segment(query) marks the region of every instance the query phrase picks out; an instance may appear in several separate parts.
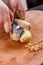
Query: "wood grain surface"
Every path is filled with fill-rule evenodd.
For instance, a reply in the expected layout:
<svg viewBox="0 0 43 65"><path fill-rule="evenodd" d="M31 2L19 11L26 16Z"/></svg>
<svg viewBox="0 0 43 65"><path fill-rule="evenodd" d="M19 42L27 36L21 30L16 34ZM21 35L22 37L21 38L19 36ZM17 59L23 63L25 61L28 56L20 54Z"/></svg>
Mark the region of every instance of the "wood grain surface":
<svg viewBox="0 0 43 65"><path fill-rule="evenodd" d="M31 52L27 49L29 48L25 48L25 45L27 45L19 42L16 42L11 40L9 34L7 34L5 33L3 28L1 24L0 26L0 65L40 65L43 61L43 50L38 51L37 53L33 52ZM38 11L35 10L31 11L27 11L26 13L26 17L25 17L27 21L31 23L32 27L30 31L31 31L32 37L32 38L31 42L35 44L35 42L39 40L41 38L43 38L43 11ZM43 42L41 43L40 44L40 45L43 44Z"/></svg>

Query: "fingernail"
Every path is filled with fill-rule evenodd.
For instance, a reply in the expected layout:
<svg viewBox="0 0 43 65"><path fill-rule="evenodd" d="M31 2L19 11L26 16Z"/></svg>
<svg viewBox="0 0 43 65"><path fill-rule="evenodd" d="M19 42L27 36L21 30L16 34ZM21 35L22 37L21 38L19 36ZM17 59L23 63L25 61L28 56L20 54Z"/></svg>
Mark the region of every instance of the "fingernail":
<svg viewBox="0 0 43 65"><path fill-rule="evenodd" d="M7 34L10 30L10 26L8 22L7 21L4 25L5 32L7 32Z"/></svg>

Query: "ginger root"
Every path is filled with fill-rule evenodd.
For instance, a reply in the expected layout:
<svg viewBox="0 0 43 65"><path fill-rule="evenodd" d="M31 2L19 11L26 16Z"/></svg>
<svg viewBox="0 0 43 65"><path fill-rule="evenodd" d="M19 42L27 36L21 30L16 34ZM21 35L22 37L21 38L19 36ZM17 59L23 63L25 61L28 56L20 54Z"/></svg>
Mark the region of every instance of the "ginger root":
<svg viewBox="0 0 43 65"><path fill-rule="evenodd" d="M31 39L31 35L30 31L29 31L25 29L24 28L24 33L22 34L20 38L20 42L22 42L26 43L30 41Z"/></svg>

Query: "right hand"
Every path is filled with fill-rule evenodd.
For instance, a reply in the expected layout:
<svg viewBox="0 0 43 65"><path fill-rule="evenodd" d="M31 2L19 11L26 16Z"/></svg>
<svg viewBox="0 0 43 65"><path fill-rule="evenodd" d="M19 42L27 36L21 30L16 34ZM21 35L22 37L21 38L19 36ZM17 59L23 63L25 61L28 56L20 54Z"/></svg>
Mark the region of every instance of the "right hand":
<svg viewBox="0 0 43 65"><path fill-rule="evenodd" d="M5 32L8 32L6 33L10 32L11 28L11 22L13 18L13 14L7 6L0 0L0 25L3 25L4 27Z"/></svg>

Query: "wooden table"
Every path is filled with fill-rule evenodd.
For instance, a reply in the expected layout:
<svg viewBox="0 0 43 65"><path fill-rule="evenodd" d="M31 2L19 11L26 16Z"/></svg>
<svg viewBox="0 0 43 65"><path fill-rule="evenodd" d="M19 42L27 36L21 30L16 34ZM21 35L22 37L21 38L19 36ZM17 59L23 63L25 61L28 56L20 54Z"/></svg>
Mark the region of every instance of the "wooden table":
<svg viewBox="0 0 43 65"><path fill-rule="evenodd" d="M11 40L9 34L6 34L4 31L2 25L0 28L0 65L40 65L43 61L43 50L37 51L39 52L34 55L34 52L29 52L28 48L25 48L25 45L27 45L19 42L16 42ZM43 38L43 11L37 11L33 10L35 11L30 11L26 12L26 20L30 22L32 26L31 30L30 30L32 35L32 39L31 42L34 43L36 42L34 41L37 41L41 38ZM39 44L43 44L43 42L41 43Z"/></svg>

